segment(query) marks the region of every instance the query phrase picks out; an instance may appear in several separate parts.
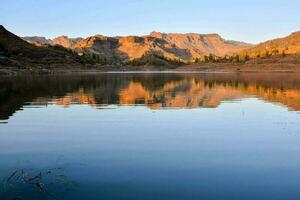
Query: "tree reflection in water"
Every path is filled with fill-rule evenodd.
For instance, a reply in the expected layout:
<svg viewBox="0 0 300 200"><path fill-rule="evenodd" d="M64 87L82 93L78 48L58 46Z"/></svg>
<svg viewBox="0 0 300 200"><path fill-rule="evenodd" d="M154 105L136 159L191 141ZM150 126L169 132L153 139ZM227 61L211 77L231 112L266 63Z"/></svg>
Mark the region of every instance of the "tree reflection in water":
<svg viewBox="0 0 300 200"><path fill-rule="evenodd" d="M6 120L18 110L27 105L34 106L38 106L50 104L55 104L67 107L73 104L88 104L97 107L104 107L108 105L144 105L152 109L169 108L182 109L203 107L208 108L214 108L220 105L224 101L230 101L250 97L255 97L273 103L279 103L288 107L289 109L299 111L300 109L300 75L296 74L282 74L278 73L270 74L257 74L253 73L251 74L108 74L86 75L64 75L60 76L26 77L10 77L2 78L0 82L0 120Z"/></svg>

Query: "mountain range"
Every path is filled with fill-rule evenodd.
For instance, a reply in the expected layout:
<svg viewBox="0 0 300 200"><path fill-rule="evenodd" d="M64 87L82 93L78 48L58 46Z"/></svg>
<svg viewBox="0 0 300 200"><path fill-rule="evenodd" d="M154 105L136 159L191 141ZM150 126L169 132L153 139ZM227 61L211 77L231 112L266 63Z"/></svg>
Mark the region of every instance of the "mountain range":
<svg viewBox="0 0 300 200"><path fill-rule="evenodd" d="M300 65L300 32L293 33L287 37L271 40L255 45L242 42L223 39L220 35L216 34L180 33L170 33L152 32L148 35L140 36L122 36L112 37L100 35L96 35L85 38L70 38L66 36L62 36L52 39L48 39L42 36L20 37L8 31L2 26L0 26L0 71L4 68L14 67L15 71L22 69L30 70L43 69L52 69L93 68L98 68L105 65L107 70L112 69L111 67L118 66L168 66L172 67L184 64L190 64L194 63L198 66L204 66L204 69L210 69L215 65L222 65L226 67L234 65L239 66L246 65L253 66L268 64L277 65L292 66L293 69Z"/></svg>
<svg viewBox="0 0 300 200"><path fill-rule="evenodd" d="M23 39L33 44L43 43L53 45L60 45L66 48L70 48L79 53L86 52L96 54L110 61L126 61L139 58L148 52L159 52L164 57L170 59L174 59L186 62L192 61L196 58L199 58L211 54L219 56L231 55L247 49L254 45L236 41L230 41L223 39L219 34L208 34L188 33L186 34L153 32L148 35L142 36L128 36L110 37L101 35L97 35L85 38L69 38L66 36L61 36L51 40L44 37L23 37Z"/></svg>

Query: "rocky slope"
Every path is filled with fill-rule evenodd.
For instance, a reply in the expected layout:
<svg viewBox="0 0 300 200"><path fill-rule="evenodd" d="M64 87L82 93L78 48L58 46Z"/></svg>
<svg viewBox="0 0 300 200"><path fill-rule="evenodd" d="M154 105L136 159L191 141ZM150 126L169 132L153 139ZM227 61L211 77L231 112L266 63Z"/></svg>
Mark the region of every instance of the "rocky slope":
<svg viewBox="0 0 300 200"><path fill-rule="evenodd" d="M259 44L251 48L241 52L240 53L244 55L246 54L253 58L268 57L282 55L284 56L288 54L300 54L300 32L296 32L286 37L270 40Z"/></svg>
<svg viewBox="0 0 300 200"><path fill-rule="evenodd" d="M162 39L175 46L181 49L186 49L192 58L203 57L201 56L212 54L216 56L221 56L230 55L249 48L253 46L246 43L234 41L228 41L223 39L220 35L216 34L205 34L191 33L183 34L173 33L169 33L152 32L150 35L153 37Z"/></svg>

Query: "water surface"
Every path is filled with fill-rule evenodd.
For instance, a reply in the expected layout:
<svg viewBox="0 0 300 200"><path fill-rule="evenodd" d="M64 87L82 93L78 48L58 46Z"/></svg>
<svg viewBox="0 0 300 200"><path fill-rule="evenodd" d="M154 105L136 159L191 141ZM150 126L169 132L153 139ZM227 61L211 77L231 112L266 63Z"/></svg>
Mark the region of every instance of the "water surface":
<svg viewBox="0 0 300 200"><path fill-rule="evenodd" d="M0 176L3 180L0 199L96 199L256 199L300 199L300 74L227 74L111 74L31 77L1 77L0 86ZM43 184L41 188L38 182Z"/></svg>

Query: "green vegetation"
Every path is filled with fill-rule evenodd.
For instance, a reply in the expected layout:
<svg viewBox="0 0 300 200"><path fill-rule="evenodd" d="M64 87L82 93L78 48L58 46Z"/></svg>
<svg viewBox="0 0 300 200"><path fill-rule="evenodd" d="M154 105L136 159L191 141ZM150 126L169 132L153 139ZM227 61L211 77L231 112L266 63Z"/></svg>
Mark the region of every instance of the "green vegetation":
<svg viewBox="0 0 300 200"><path fill-rule="evenodd" d="M249 54L242 57L239 55L234 55L230 56L226 55L222 57L211 54L203 56L203 58L197 58L193 61L196 63L237 63L244 62L250 60Z"/></svg>
<svg viewBox="0 0 300 200"><path fill-rule="evenodd" d="M260 59L269 58L275 56L279 56L284 57L287 55L286 54L285 50L281 51L277 49L272 49L271 51L267 50L263 52L259 52L255 54L251 54L251 55L246 52L242 52L242 53L229 56L230 55L226 55L222 57L211 54L203 56L203 57L196 58L194 59L194 63L244 63L252 59Z"/></svg>

